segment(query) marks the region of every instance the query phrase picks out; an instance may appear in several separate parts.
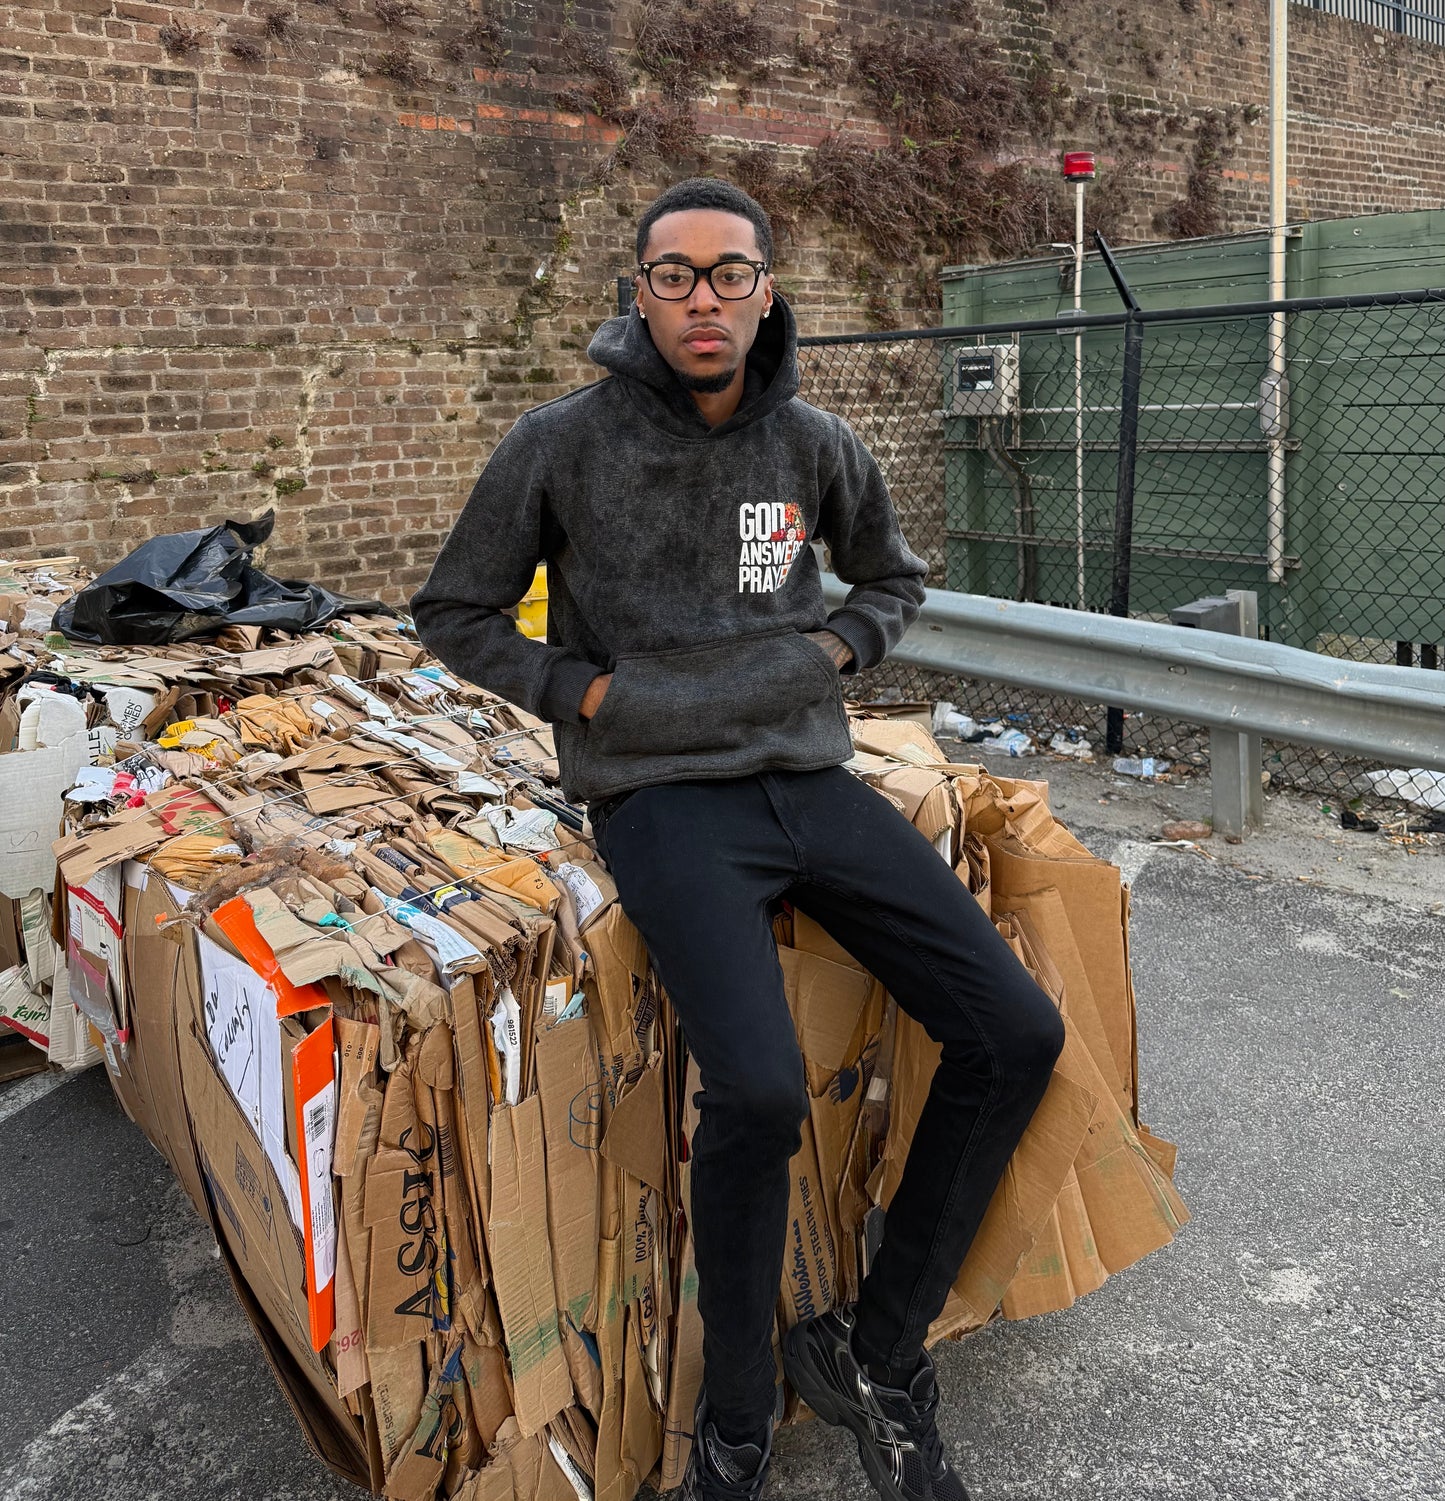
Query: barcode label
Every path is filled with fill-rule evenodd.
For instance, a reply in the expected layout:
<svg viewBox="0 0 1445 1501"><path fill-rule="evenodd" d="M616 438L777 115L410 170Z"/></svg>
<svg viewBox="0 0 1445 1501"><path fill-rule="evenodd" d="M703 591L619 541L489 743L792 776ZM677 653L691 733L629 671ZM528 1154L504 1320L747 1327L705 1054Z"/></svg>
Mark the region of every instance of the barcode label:
<svg viewBox="0 0 1445 1501"><path fill-rule="evenodd" d="M334 1078L316 1095L303 1106L303 1149L307 1182L316 1289L324 1289L334 1277L337 1239L335 1212L331 1180L337 1095L337 1086Z"/></svg>

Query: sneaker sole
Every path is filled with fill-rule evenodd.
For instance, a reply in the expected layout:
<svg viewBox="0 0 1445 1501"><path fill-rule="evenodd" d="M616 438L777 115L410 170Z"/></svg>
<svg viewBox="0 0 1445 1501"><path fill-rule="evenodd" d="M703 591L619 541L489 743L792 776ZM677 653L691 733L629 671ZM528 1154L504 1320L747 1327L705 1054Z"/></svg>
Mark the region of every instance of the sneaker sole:
<svg viewBox="0 0 1445 1501"><path fill-rule="evenodd" d="M884 1468L882 1459L873 1445L871 1433L858 1427L850 1408L840 1402L835 1395L815 1374L806 1353L806 1345L799 1325L790 1330L783 1340L783 1360L785 1375L797 1393L815 1414L830 1425L846 1429L855 1437L861 1464L870 1482L883 1501L918 1501L896 1484L890 1469Z"/></svg>

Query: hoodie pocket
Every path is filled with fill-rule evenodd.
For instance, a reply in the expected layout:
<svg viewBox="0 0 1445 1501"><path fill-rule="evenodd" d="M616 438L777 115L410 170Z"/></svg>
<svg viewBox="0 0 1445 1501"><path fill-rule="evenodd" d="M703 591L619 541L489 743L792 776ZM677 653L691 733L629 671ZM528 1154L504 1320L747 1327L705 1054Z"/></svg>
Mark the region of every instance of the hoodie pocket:
<svg viewBox="0 0 1445 1501"><path fill-rule="evenodd" d="M587 726L588 750L594 755L617 756L718 754L748 748L765 732L770 740L815 717L819 703L841 694L838 676L825 652L790 628L712 641L697 646L619 657L601 706Z"/></svg>

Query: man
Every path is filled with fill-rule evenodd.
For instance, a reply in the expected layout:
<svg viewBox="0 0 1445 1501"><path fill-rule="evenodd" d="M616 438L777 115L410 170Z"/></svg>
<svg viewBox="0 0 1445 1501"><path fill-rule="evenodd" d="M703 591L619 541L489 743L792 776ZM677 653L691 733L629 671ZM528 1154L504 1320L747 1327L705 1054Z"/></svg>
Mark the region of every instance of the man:
<svg viewBox="0 0 1445 1501"><path fill-rule="evenodd" d="M941 1061L859 1303L800 1323L783 1344L786 1377L820 1417L851 1429L874 1488L889 1501L966 1501L936 1432L937 1385L923 1345L1008 1159L1043 1093L1063 1040L1060 1017L929 842L885 800L840 767L852 755L840 677L878 664L919 611L926 567L906 546L878 466L845 422L797 399L796 325L769 272L773 237L761 206L726 182L695 178L666 190L639 219L635 308L600 328L588 352L612 377L526 412L496 448L412 608L421 638L454 671L553 721L564 793L584 801L625 910L645 939L702 1076L690 1206L704 1335L704 1377L684 1494L702 1501L757 1501L770 1459L776 1383L771 1341L782 1271L791 1160L807 1110L804 1075L769 922L784 895L859 959L942 1047ZM549 643L524 639L503 612L525 593L539 558L548 561ZM853 586L842 608L825 613L815 555L803 537L825 540L838 575Z"/></svg>

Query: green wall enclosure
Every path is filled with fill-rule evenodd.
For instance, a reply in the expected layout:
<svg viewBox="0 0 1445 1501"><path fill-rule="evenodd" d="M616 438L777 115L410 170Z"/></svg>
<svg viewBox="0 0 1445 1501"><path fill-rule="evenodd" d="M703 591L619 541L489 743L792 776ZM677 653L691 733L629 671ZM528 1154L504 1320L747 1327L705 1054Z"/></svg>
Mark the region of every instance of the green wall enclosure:
<svg viewBox="0 0 1445 1501"><path fill-rule="evenodd" d="M1145 327L1136 481L1131 611L1162 616L1174 605L1233 587L1259 591L1262 629L1273 639L1342 655L1341 636L1379 643L1445 641L1445 305L1288 314L1284 581L1271 585L1267 570L1268 466L1261 383L1267 372L1268 316L1153 323ZM1105 609L1109 596L1118 451L1122 334L1111 327L1079 335L1078 392L1074 332L1029 334L1018 340L1019 394L1008 416L948 415L958 406L954 362L960 348L1012 343L1009 334L939 344L944 417L947 588ZM1287 297L1369 294L1445 286L1445 211L1426 211L1308 223L1291 230L1287 243ZM1116 251L1122 271L1144 309L1214 307L1268 299L1268 235L1261 233ZM1053 258L944 272L944 324L963 327L1066 317L1072 310L1072 260ZM1096 255L1085 262L1082 308L1087 313L1118 313L1122 302Z"/></svg>

